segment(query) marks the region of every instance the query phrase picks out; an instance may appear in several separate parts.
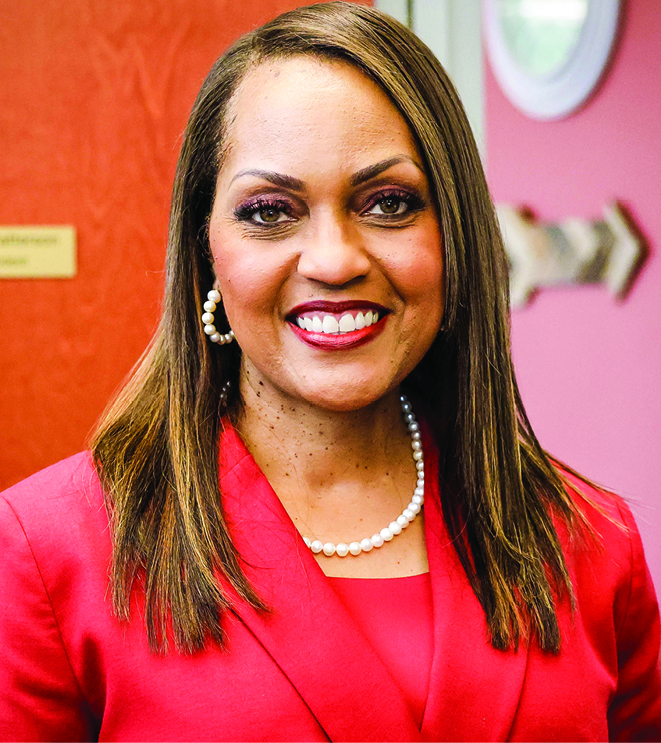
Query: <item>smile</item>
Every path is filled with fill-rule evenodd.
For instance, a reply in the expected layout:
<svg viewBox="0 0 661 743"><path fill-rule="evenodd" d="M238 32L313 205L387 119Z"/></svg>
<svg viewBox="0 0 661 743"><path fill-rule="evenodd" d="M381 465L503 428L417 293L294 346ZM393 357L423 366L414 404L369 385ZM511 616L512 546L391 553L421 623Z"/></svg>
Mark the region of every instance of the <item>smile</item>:
<svg viewBox="0 0 661 743"><path fill-rule="evenodd" d="M296 321L299 327L309 332L331 334L341 334L350 333L370 326L377 323L379 319L379 312L370 310L363 312L359 311L347 312L340 315L329 313L310 312L296 315Z"/></svg>
<svg viewBox="0 0 661 743"><path fill-rule="evenodd" d="M314 302L297 306L288 318L290 326L297 336L307 344L317 348L344 349L364 344L379 335L385 324L389 312L383 307L374 303L354 302L331 303L327 302Z"/></svg>

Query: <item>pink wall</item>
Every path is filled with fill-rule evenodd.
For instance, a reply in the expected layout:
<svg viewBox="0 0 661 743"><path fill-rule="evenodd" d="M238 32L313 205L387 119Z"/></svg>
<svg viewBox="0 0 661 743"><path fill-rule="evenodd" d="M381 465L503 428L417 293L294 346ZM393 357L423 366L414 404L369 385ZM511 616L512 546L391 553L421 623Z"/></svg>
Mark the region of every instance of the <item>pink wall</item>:
<svg viewBox="0 0 661 743"><path fill-rule="evenodd" d="M528 308L513 312L513 351L523 398L534 427L545 448L588 476L629 498L638 521L657 589L661 595L661 271L661 40L661 14L657 1L629 0L625 8L620 39L609 72L595 96L577 113L559 122L537 123L518 112L503 95L490 69L486 78L487 145L489 181L496 201L528 205L542 220L557 220L569 216L599 217L604 202L616 199L623 202L649 242L651 256L626 301L614 302L607 290L598 287L547 290L539 294Z"/></svg>

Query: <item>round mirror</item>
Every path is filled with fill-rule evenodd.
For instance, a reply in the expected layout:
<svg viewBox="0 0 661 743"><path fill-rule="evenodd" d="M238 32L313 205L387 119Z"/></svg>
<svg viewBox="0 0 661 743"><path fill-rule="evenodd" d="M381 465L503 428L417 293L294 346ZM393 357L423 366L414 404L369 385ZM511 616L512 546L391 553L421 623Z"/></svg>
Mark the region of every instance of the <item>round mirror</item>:
<svg viewBox="0 0 661 743"><path fill-rule="evenodd" d="M589 5L588 0L498 0L498 18L504 42L515 61L524 72L535 77L549 76L559 71L569 59L576 46L586 19Z"/></svg>
<svg viewBox="0 0 661 743"><path fill-rule="evenodd" d="M620 4L619 0L486 0L484 7L488 48L494 72L505 93L516 106L532 117L543 119L557 118L566 115L583 103L594 89L608 61L616 33Z"/></svg>

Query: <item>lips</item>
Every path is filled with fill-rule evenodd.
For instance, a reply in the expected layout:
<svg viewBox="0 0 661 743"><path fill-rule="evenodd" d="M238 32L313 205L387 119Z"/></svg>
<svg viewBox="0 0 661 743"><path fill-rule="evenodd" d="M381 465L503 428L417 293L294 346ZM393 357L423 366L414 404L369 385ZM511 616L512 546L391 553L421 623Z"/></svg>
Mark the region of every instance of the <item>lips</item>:
<svg viewBox="0 0 661 743"><path fill-rule="evenodd" d="M294 308L287 318L295 334L307 344L315 347L333 349L348 348L363 344L380 334L384 326L388 312L387 308L372 302L354 301L335 303L319 301L302 304Z"/></svg>

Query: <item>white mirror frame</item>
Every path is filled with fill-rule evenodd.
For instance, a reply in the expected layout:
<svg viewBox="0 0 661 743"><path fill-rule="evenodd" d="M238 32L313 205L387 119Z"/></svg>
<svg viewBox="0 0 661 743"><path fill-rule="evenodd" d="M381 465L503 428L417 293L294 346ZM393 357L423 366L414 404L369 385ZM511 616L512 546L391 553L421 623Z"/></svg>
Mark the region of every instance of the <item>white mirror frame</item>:
<svg viewBox="0 0 661 743"><path fill-rule="evenodd" d="M535 119L550 120L565 117L584 103L596 87L609 60L616 36L621 5L620 0L590 0L587 15L577 43L566 63L554 74L548 77L535 77L526 73L516 62L506 46L498 16L497 0L484 0L484 23L488 50L494 73L502 89L511 102L525 114Z"/></svg>
<svg viewBox="0 0 661 743"><path fill-rule="evenodd" d="M453 80L468 116L481 156L485 159L485 121L483 83L484 52L482 28L482 0L373 0L375 8L387 13L409 27L433 52Z"/></svg>

